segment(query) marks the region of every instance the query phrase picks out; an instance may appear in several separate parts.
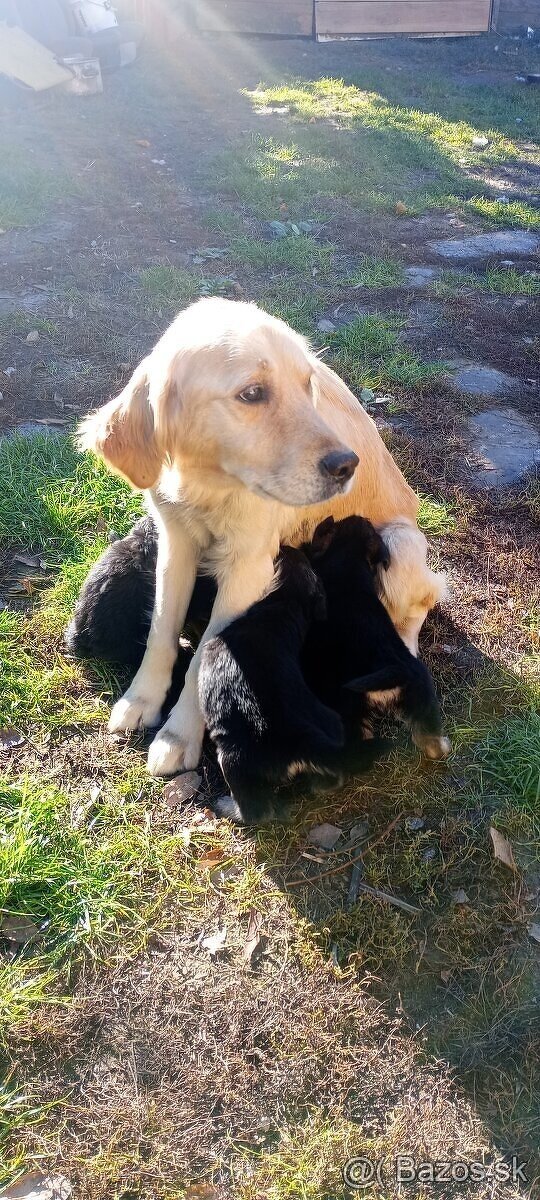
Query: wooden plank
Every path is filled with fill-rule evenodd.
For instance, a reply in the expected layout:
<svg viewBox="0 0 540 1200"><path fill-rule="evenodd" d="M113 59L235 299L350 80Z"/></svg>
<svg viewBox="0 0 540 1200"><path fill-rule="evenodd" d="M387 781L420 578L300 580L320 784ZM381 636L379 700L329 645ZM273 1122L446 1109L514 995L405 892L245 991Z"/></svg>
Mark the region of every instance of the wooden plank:
<svg viewBox="0 0 540 1200"><path fill-rule="evenodd" d="M200 4L196 2L194 8L197 26L201 30L209 32L226 32L311 37L313 28L313 0L204 0Z"/></svg>
<svg viewBox="0 0 540 1200"><path fill-rule="evenodd" d="M316 36L339 36L370 34L388 35L393 34L449 34L485 32L489 30L490 16L490 0L451 0L447 3L439 0L359 0L315 0Z"/></svg>
<svg viewBox="0 0 540 1200"><path fill-rule="evenodd" d="M36 91L44 90L71 81L74 75L71 71L59 65L51 51L33 38L20 27L0 23L0 73L27 85Z"/></svg>

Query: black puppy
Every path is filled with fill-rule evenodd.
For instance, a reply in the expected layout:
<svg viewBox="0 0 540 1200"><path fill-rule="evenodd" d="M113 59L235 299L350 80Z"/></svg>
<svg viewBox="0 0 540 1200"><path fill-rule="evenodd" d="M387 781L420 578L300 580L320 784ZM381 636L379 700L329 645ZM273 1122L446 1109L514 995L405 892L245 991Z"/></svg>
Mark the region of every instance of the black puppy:
<svg viewBox="0 0 540 1200"><path fill-rule="evenodd" d="M79 657L91 657L123 664L138 668L142 662L149 631L154 600L157 553L157 530L152 519L147 516L138 521L128 535L112 543L94 564L81 590L72 619L65 633L65 642L69 652ZM210 578L198 575L185 623L207 622L215 595L215 584Z"/></svg>
<svg viewBox="0 0 540 1200"><path fill-rule="evenodd" d="M442 736L441 713L432 678L426 666L412 655L400 637L378 595L377 572L389 566L389 552L382 538L367 519L352 516L337 523L330 517L317 528L312 542L303 547L324 586L327 603L327 620L309 629L302 656L302 665L307 682L324 702L341 713L348 738L359 725L367 732L374 712L390 708L409 726L415 743L428 758L446 758L451 748L448 739Z"/></svg>
<svg viewBox="0 0 540 1200"><path fill-rule="evenodd" d="M216 750L218 761L232 795L217 801L216 812L245 823L262 823L276 815L276 788L300 776L329 778L335 787L340 784L340 767L345 757L343 724L337 714L323 704L306 685L299 663L302 644L312 623L322 621L326 612L323 587L302 552L284 546L280 555L275 588L206 644L199 673L199 697L208 732ZM355 768L364 770L387 744L368 740L356 748Z"/></svg>

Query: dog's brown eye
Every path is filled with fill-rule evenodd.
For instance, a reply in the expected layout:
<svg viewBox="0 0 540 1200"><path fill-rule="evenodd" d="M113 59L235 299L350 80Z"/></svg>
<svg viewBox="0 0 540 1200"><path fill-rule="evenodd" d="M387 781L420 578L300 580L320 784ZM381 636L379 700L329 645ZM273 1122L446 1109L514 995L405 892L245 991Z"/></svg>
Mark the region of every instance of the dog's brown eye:
<svg viewBox="0 0 540 1200"><path fill-rule="evenodd" d="M259 385L250 385L237 395L238 400L246 404L256 404L262 402L265 398L264 388Z"/></svg>

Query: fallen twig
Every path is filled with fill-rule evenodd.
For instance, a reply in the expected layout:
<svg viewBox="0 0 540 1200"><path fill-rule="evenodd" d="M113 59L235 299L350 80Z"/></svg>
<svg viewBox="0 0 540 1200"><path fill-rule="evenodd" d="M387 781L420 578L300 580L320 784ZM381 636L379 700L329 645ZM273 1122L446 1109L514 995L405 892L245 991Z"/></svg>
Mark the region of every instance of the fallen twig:
<svg viewBox="0 0 540 1200"><path fill-rule="evenodd" d="M347 898L347 908L352 909L356 903L358 896L358 892L363 869L363 865L359 862L353 865L352 869Z"/></svg>
<svg viewBox="0 0 540 1200"><path fill-rule="evenodd" d="M353 857L309 879L305 877L287 881L287 887L291 887L316 883L323 879L346 870L351 866L363 859L364 855L367 851L372 849L388 836L402 818L403 814L401 812L386 828L376 839L368 843L364 846L363 850Z"/></svg>
<svg viewBox="0 0 540 1200"><path fill-rule="evenodd" d="M422 912L421 908L414 906L403 900L390 894L366 884L361 881L358 885L358 889L374 897L390 904L412 915L417 915Z"/></svg>

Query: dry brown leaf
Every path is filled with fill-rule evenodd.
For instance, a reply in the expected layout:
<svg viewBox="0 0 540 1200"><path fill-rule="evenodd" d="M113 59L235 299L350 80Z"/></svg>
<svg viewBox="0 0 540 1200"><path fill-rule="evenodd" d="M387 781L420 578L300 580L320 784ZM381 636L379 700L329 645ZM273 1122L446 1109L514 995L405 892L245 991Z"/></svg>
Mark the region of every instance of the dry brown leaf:
<svg viewBox="0 0 540 1200"><path fill-rule="evenodd" d="M258 910L252 909L249 914L247 934L243 950L243 957L246 962L251 964L253 959L261 945L262 941L260 934L263 923L263 916Z"/></svg>
<svg viewBox="0 0 540 1200"><path fill-rule="evenodd" d="M511 844L505 836L500 833L496 828L491 826L489 831L493 847L495 858L514 871L517 869Z"/></svg>
<svg viewBox="0 0 540 1200"><path fill-rule="evenodd" d="M135 144L144 148L148 148L151 144L149 140L145 139L136 139L136 143Z"/></svg>
<svg viewBox="0 0 540 1200"><path fill-rule="evenodd" d="M206 869L213 869L222 862L226 861L226 856L221 848L217 847L206 851L198 860L198 865Z"/></svg>
<svg viewBox="0 0 540 1200"><path fill-rule="evenodd" d="M395 211L397 215L404 215L408 212L407 207L402 201L398 201L395 206Z"/></svg>
<svg viewBox="0 0 540 1200"><path fill-rule="evenodd" d="M452 974L452 969L443 969L440 973L441 980L446 984L448 984L451 978Z"/></svg>
<svg viewBox="0 0 540 1200"><path fill-rule="evenodd" d="M307 839L309 843L318 847L329 850L333 849L342 834L342 829L326 822L322 824L314 827L309 831Z"/></svg>
<svg viewBox="0 0 540 1200"><path fill-rule="evenodd" d="M172 811L195 796L198 792L201 781L201 777L196 771L188 771L176 777L165 785L163 792L163 798L168 807Z"/></svg>

